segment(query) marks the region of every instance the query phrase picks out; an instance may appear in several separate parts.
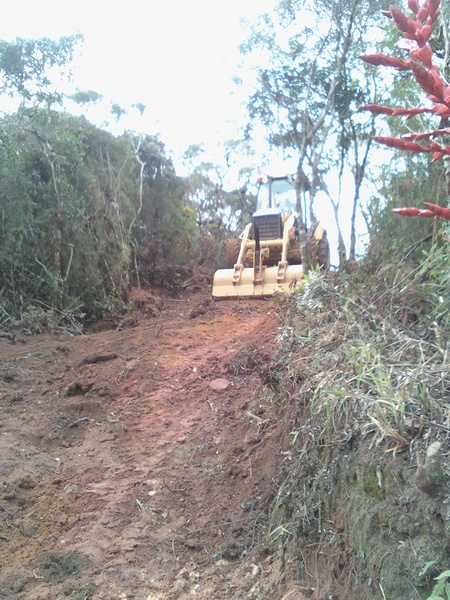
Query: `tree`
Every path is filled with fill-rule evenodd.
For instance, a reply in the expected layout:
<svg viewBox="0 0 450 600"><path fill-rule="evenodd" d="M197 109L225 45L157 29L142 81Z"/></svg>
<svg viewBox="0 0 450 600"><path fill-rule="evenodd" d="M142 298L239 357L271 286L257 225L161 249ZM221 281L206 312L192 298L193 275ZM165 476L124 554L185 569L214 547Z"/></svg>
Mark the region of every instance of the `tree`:
<svg viewBox="0 0 450 600"><path fill-rule="evenodd" d="M105 132L98 130L84 119L52 112L52 133L50 141L58 162L58 184L64 199L64 221L58 225L60 207L55 202L54 174L42 143L30 129L23 127L23 115L12 115L3 120L0 136L2 150L0 204L2 231L0 246L0 283L5 307L11 315L20 316L30 305L47 307L65 313L76 305L79 311L92 315L101 313L108 298L110 306L120 301L127 288L128 262L127 246L123 244L122 228L123 198L114 196L105 159L107 155L117 172L131 156L131 150ZM47 118L47 111L33 111L33 121ZM122 186L128 183L124 172ZM55 264L55 256L59 256L59 262Z"/></svg>
<svg viewBox="0 0 450 600"><path fill-rule="evenodd" d="M189 260L198 235L195 219L195 211L186 193L185 182L176 173L171 159L166 156L164 145L157 136L133 134L132 137L136 162L134 169L135 184L139 190L139 206L135 208L135 214L129 232L132 244L135 249L137 258L135 267L147 282L172 289L177 288L178 266L182 270Z"/></svg>
<svg viewBox="0 0 450 600"><path fill-rule="evenodd" d="M81 106L85 106L89 104L94 104L98 102L103 99L103 96L99 93L93 90L81 90L77 89L74 93L70 95L70 99L72 100Z"/></svg>
<svg viewBox="0 0 450 600"><path fill-rule="evenodd" d="M218 164L201 160L205 149L202 144L191 145L186 151L183 157L189 173L186 178L187 192L188 196L197 210L197 223L202 231L207 232L211 226L216 230L220 229L226 234L242 230L245 225L250 220L255 208L255 199L253 195L247 192L253 172L252 168L245 166L239 167L238 179L245 182L235 189L229 189L229 174L231 170L236 170L236 165L242 162L242 157L252 152L246 143L239 140L228 140L221 149L224 155L223 160Z"/></svg>
<svg viewBox="0 0 450 600"><path fill-rule="evenodd" d="M0 41L0 88L1 92L13 97L18 96L23 104L43 104L49 106L55 103L61 104L64 96L59 90L54 78L68 76L70 72L69 68L77 47L83 40L82 34L61 37L57 42L46 37L36 40L17 38L12 42Z"/></svg>
<svg viewBox="0 0 450 600"><path fill-rule="evenodd" d="M301 218L302 255L305 268L309 266L309 246L306 225L310 225L312 231L317 221L313 205L320 190L331 197L339 231L339 200L329 189L329 174L337 168L341 179L345 168L353 168L354 186L352 226L367 162L370 140L370 121L367 126L356 113L365 83L361 74L356 78L356 50L374 17L379 4L363 0L323 0L307 5L293 0L279 1L276 24L267 14L254 26L251 37L242 48L243 52L265 51L269 67L256 66L257 80L255 91L249 99L248 106L251 123L259 121L266 127L271 145L294 150L297 162L296 176L297 208ZM341 264L345 259L344 239L340 233L340 256ZM353 233L351 254L354 255L355 237ZM349 151L352 146L354 151L351 157ZM299 23L304 24L299 31Z"/></svg>
<svg viewBox="0 0 450 600"><path fill-rule="evenodd" d="M19 96L21 107L17 114L19 124L25 131L34 135L37 142L41 147L50 168L52 184L56 202L56 209L53 221L54 225L53 247L54 253L53 261L62 294L67 275L66 270L71 259L63 260L61 242L64 236L65 220L65 192L61 172L61 163L64 158L56 149L59 140L53 137L55 113L52 108L55 104L61 105L64 97L58 90L59 78L69 75L71 62L77 46L83 39L81 34L62 37L56 42L47 38L36 40L17 38L12 42L0 41L0 72L1 82L0 91L11 96ZM45 113L41 110L41 106L45 107Z"/></svg>

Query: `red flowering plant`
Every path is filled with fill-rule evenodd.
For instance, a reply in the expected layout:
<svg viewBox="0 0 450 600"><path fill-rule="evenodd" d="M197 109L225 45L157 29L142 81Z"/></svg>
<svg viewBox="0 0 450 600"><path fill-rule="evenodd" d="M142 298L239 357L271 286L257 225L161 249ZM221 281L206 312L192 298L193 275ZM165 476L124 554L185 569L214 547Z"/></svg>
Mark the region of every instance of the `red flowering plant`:
<svg viewBox="0 0 450 600"><path fill-rule="evenodd" d="M408 119L418 114L431 113L443 119L450 118L450 85L445 82L437 65L433 64L433 54L429 41L434 25L439 13L440 0L424 0L420 7L417 0L408 0L408 7L414 13L412 17L408 16L398 8L391 5L388 11L382 11L385 16L394 20L397 27L402 33L404 38L399 46L409 52L409 58L404 60L383 54L361 55L362 60L372 65L390 67L400 71L410 70L414 78L422 89L427 93L432 105L430 108L410 108L382 106L377 104L367 104L359 108L377 114L384 114L390 116L402 116ZM450 135L450 128L446 127L423 133L412 133L399 138L387 136L373 136L376 141L390 147L415 153L432 153L432 162L450 155L450 146L436 141ZM425 201L426 210L410 207L394 209L396 213L405 216L438 217L450 220L450 209Z"/></svg>

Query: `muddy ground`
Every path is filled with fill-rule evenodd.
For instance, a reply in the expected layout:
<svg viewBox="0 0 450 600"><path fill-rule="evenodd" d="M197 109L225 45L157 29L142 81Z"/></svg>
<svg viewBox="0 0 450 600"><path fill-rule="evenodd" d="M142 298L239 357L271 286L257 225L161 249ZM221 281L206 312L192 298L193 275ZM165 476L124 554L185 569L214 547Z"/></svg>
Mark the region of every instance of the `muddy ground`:
<svg viewBox="0 0 450 600"><path fill-rule="evenodd" d="M309 591L280 581L283 567L276 555L268 549L265 510L276 492L278 467L285 459L290 437L281 413L261 393L270 376L268 366L275 349L279 320L271 301L212 302L207 292L191 291L175 299L151 290L134 292L134 312L118 326L78 336L62 331L33 336L0 334L0 598L30 599L126 599L146 600L186 598L218 599L301 598Z"/></svg>

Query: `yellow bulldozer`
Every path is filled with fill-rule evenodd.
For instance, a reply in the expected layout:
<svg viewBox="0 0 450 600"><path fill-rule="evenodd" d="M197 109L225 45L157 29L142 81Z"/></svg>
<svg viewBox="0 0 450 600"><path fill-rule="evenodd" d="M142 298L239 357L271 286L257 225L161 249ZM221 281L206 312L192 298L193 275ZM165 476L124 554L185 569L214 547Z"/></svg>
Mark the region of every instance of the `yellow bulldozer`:
<svg viewBox="0 0 450 600"><path fill-rule="evenodd" d="M296 201L293 179L287 176L258 179L257 207L251 222L247 224L239 238L233 238L228 241L226 258L227 268L217 270L214 276L212 294L213 298L260 297L273 296L276 292L293 293L297 284L303 276L298 220L295 213ZM329 270L329 247L326 232L320 222L315 228L310 239L310 256L313 264L319 264L321 268Z"/></svg>

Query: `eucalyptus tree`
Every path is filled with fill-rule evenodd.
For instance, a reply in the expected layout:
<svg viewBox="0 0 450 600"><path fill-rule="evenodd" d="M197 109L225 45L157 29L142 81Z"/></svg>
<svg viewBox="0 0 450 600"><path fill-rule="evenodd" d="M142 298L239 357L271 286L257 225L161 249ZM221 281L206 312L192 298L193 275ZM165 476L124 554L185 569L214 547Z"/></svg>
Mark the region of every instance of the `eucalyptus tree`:
<svg viewBox="0 0 450 600"><path fill-rule="evenodd" d="M297 210L300 215L303 260L306 270L309 265L307 225L313 229L316 219L314 204L319 192L327 194L331 201L339 234L340 263L345 260L345 245L339 222L340 196L347 196L347 191L342 189L345 168L353 175L353 196L350 209L353 230L355 226L355 215L368 158L370 143L371 119L357 116L357 106L363 100L366 87L364 69L356 60L362 41L377 19L381 3L368 0L318 0L304 3L299 0L280 0L274 13L262 15L254 25L250 36L241 49L243 54L257 55L255 88L247 103L250 120L248 135L258 121L266 128L268 139L273 146L291 150L295 154L297 163L296 174ZM354 255L355 236L353 234L351 255Z"/></svg>

